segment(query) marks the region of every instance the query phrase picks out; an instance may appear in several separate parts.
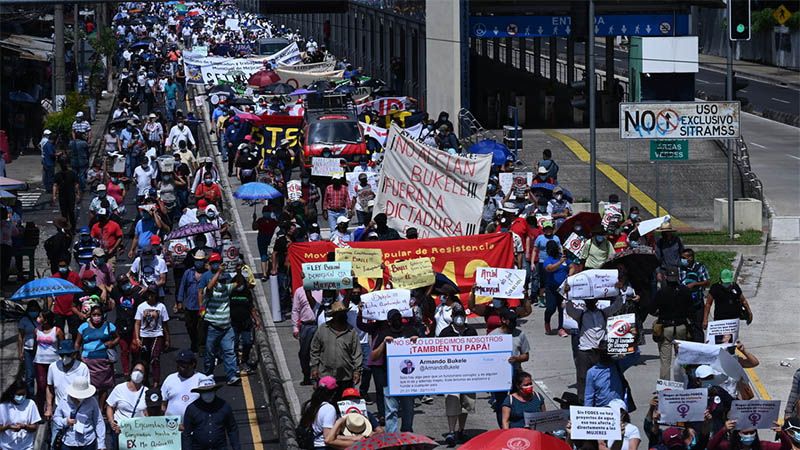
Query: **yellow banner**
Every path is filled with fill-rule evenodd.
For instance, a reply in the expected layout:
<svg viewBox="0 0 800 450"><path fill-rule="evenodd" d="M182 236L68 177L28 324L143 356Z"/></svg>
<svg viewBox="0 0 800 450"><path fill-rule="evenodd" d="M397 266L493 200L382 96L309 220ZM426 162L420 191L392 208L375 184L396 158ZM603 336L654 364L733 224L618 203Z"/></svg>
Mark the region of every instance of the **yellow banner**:
<svg viewBox="0 0 800 450"><path fill-rule="evenodd" d="M429 257L413 259L393 263L389 265L389 270L393 289L413 289L433 285L435 280L435 275L432 268L432 263Z"/></svg>
<svg viewBox="0 0 800 450"><path fill-rule="evenodd" d="M352 269L356 277L379 278L383 278L383 270L381 266L383 261L383 252L379 249L359 248L335 248L335 255L336 261L348 261L352 263Z"/></svg>

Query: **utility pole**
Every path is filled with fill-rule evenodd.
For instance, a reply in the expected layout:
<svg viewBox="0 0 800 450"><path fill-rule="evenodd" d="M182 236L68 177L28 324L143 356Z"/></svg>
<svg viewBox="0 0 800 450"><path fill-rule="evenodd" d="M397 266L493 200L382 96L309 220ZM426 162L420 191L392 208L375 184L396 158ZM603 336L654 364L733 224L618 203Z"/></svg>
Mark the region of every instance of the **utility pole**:
<svg viewBox="0 0 800 450"><path fill-rule="evenodd" d="M53 69L54 73L53 100L54 109L59 111L64 104L59 104L59 99L63 97L66 93L65 78L64 43L64 8L63 3L58 3L54 5L54 56Z"/></svg>
<svg viewBox="0 0 800 450"><path fill-rule="evenodd" d="M596 176L596 84L594 55L595 51L595 15L594 0L589 0L588 27L588 39L586 44L588 49L587 75L588 87L589 120L590 134L589 139L590 153L590 188L591 212L598 212L598 206Z"/></svg>
<svg viewBox="0 0 800 450"><path fill-rule="evenodd" d="M728 224L729 238L733 241L735 223L734 216L735 212L734 203L734 178L733 174L734 166L734 153L735 147L739 143L734 139L727 139L728 150L727 173L728 195ZM735 100L733 93L733 56L735 41L728 39L728 45L726 71L726 96L727 100L731 101Z"/></svg>
<svg viewBox="0 0 800 450"><path fill-rule="evenodd" d="M80 17L79 4L75 2L74 7L74 14L73 37L73 54L75 69L76 79L76 83L80 76L81 58L82 54L80 48L80 40L79 27Z"/></svg>

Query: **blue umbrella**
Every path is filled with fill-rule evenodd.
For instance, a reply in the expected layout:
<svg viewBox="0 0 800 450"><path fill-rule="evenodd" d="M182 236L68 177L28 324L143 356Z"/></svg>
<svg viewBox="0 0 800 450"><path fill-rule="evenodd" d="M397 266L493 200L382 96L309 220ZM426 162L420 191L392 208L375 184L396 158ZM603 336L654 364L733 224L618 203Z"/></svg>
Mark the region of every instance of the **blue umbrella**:
<svg viewBox="0 0 800 450"><path fill-rule="evenodd" d="M269 184L258 182L249 182L239 187L234 193L235 198L243 200L264 200L282 197L282 194L276 189Z"/></svg>
<svg viewBox="0 0 800 450"><path fill-rule="evenodd" d="M468 150L469 153L480 154L492 154L492 165L497 166L501 166L509 160L513 160L513 155L507 146L492 140L487 139L479 142L471 146Z"/></svg>
<svg viewBox="0 0 800 450"><path fill-rule="evenodd" d="M17 290L10 299L17 301L36 298L69 294L79 294L85 291L66 280L59 278L49 277L47 278L42 278L30 281Z"/></svg>
<svg viewBox="0 0 800 450"><path fill-rule="evenodd" d="M304 88L300 88L288 94L288 96L299 96L314 93L317 91L309 90Z"/></svg>

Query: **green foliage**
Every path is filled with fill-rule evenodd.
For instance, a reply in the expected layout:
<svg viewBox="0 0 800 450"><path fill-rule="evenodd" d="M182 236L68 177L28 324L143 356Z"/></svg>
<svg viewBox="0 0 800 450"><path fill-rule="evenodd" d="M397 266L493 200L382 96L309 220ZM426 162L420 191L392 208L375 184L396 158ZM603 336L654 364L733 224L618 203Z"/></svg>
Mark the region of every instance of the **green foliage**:
<svg viewBox="0 0 800 450"><path fill-rule="evenodd" d="M724 269L733 269L732 263L736 256L735 252L703 251L697 251L694 258L705 265L708 271L712 283L719 281L720 272Z"/></svg>
<svg viewBox="0 0 800 450"><path fill-rule="evenodd" d="M686 246L695 245L757 245L761 243L762 235L762 231L758 230L746 230L741 232L736 233L734 240L729 240L729 235L727 231L717 232L682 232L680 235L682 241Z"/></svg>
<svg viewBox="0 0 800 450"><path fill-rule="evenodd" d="M66 104L62 111L59 111L48 114L45 118L44 125L45 128L51 130L55 138L60 137L62 141L69 138L72 124L78 111L88 112L86 106L86 98L76 92L68 92L66 99Z"/></svg>
<svg viewBox="0 0 800 450"><path fill-rule="evenodd" d="M117 52L117 41L111 28L106 26L102 27L99 27L98 30L91 34L88 40L93 49L100 54L106 57L112 57Z"/></svg>
<svg viewBox="0 0 800 450"><path fill-rule="evenodd" d="M756 33L764 31L769 31L778 24L773 15L774 10L771 8L766 8L759 11L755 11L751 13L751 23L752 31Z"/></svg>
<svg viewBox="0 0 800 450"><path fill-rule="evenodd" d="M791 30L796 31L800 29L800 11L796 11L787 22L785 25L789 27Z"/></svg>

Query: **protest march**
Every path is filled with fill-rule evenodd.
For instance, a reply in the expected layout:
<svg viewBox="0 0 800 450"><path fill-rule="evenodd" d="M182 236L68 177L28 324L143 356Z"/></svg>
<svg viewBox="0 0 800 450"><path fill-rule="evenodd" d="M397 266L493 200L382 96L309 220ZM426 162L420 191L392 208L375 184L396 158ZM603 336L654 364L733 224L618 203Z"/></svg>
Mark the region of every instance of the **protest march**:
<svg viewBox="0 0 800 450"><path fill-rule="evenodd" d="M18 351L18 370L0 394L0 449L106 450L317 449L425 448L581 450L800 450L800 370L786 399L766 397L752 369L761 364L744 339L755 318L732 265L710 274L700 254L683 243L677 221L668 215L647 213L610 192L597 213L576 209L580 199L560 180L557 151L541 148L542 158L522 164L506 147L502 155L478 152L462 132L454 111L426 111L425 103L330 51L323 37L241 9L226 0L201 2L126 2L113 5L109 28L118 50L107 57L112 84L106 122L89 123L80 110L64 133L44 129L41 144L43 195L52 199L46 215L22 220L22 203L0 207L3 287L3 320L15 323L10 341ZM22 277L21 238L41 226L45 258L30 279ZM508 438L502 445L486 444L486 436ZM8 280L12 253L19 268ZM279 44L264 51L262 42Z"/></svg>

